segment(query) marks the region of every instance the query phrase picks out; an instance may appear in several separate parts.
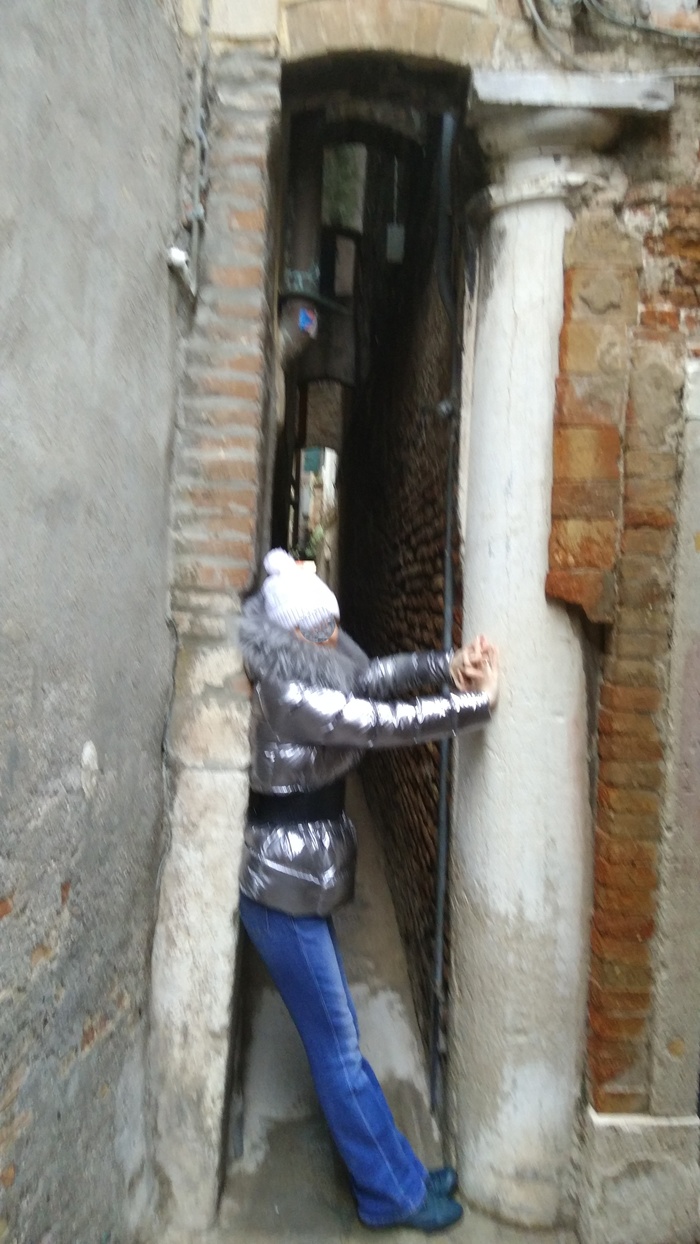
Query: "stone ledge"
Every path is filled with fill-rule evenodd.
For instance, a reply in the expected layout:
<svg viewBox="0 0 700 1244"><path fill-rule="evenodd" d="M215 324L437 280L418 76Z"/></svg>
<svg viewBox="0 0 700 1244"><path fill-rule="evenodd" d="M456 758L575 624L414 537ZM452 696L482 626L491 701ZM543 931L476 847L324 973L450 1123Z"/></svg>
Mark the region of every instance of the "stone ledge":
<svg viewBox="0 0 700 1244"><path fill-rule="evenodd" d="M153 952L151 1007L151 1064L157 1103L157 1161L174 1188L178 1215L184 1226L201 1227L213 1223L216 1215L221 1129L228 1061L229 1040L238 940L238 875L248 795L247 773L186 771L176 778L170 823L172 839L163 874Z"/></svg>
<svg viewBox="0 0 700 1244"><path fill-rule="evenodd" d="M694 1244L699 1223L698 1202L699 1179L698 1148L700 1121L695 1117L673 1118L638 1115L602 1115L589 1107L585 1122L579 1225L581 1244L685 1244Z"/></svg>
<svg viewBox="0 0 700 1244"><path fill-rule="evenodd" d="M611 74L598 75L581 73L500 71L488 69L477 69L473 72L468 104L470 110L475 106L503 106L552 107L606 109L623 112L666 112L672 108L674 101L674 85L671 80L652 74Z"/></svg>

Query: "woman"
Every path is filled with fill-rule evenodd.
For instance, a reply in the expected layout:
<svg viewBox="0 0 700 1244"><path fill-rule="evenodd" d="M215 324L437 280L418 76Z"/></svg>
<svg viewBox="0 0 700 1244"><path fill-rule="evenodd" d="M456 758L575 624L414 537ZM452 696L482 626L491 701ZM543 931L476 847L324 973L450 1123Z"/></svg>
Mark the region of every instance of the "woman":
<svg viewBox="0 0 700 1244"><path fill-rule="evenodd" d="M397 1128L375 1075L360 1053L357 1020L330 918L333 911L353 895L356 847L355 831L344 810L344 779L366 750L435 740L487 721L496 702L498 683L497 650L482 637L455 653L404 654L371 661L339 627L338 600L320 578L301 569L279 548L264 558L267 575L261 590L245 604L240 632L244 663L253 687L254 732L250 778L251 792L240 880L242 922L277 986L304 1043L319 1100L337 1147L348 1169L361 1221L370 1227L402 1226L433 1232L450 1226L461 1217L462 1209L452 1198L458 1180L452 1167L427 1171ZM450 681L456 689L447 693L441 689Z"/></svg>

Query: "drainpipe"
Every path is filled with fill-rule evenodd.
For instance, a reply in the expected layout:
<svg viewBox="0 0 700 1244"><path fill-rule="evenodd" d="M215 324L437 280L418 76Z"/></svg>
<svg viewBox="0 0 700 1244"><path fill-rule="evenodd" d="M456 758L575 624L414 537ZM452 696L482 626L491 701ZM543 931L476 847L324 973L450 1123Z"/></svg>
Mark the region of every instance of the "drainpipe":
<svg viewBox="0 0 700 1244"><path fill-rule="evenodd" d="M281 296L280 332L282 351L282 366L286 373L318 333L317 309L320 289L320 245L323 171L323 131L325 120L323 111L301 113L294 118L292 126L289 197L291 231L288 246L288 267L285 272Z"/></svg>
<svg viewBox="0 0 700 1244"><path fill-rule="evenodd" d="M446 112L443 117L439 178L437 253L437 270L438 288L450 324L451 334L451 385L449 395L438 404L435 412L448 421L448 446L444 564L443 648L448 652L452 646L454 591L452 556L452 529L454 490L454 473L460 370L456 302L451 275L451 169L456 123L454 116ZM436 902L430 1044L430 1095L431 1111L436 1112L441 1094L440 1060L445 1009L444 974L444 942L449 842L449 815L448 792L452 741L445 739L440 745Z"/></svg>

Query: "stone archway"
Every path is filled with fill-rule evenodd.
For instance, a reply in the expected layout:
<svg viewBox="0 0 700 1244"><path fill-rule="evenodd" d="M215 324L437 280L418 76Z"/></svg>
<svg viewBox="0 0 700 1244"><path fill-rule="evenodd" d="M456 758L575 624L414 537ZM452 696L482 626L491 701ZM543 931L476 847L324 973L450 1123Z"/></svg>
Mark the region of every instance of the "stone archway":
<svg viewBox="0 0 700 1244"><path fill-rule="evenodd" d="M359 4L351 0L292 0L281 7L280 38L283 60L290 63L344 52L365 53L385 53L410 57L416 60L469 67L490 63L499 26L485 0L471 0L467 3L442 3L431 0L387 0L383 3Z"/></svg>

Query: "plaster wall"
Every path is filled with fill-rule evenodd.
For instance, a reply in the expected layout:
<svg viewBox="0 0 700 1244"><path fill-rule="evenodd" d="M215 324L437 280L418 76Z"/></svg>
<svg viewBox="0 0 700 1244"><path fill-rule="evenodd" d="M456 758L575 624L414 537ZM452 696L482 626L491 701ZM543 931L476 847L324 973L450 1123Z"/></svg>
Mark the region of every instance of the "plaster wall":
<svg viewBox="0 0 700 1244"><path fill-rule="evenodd" d="M166 623L168 468L173 403L174 295L164 258L175 218L179 151L180 64L175 33L154 0L110 0L47 6L39 0L9 0L3 6L0 52L0 269L0 524L2 528L0 670L0 1238L68 1244L125 1239L153 1201L144 1064L149 952L161 842L162 784L161 749L171 678L172 650Z"/></svg>

